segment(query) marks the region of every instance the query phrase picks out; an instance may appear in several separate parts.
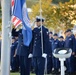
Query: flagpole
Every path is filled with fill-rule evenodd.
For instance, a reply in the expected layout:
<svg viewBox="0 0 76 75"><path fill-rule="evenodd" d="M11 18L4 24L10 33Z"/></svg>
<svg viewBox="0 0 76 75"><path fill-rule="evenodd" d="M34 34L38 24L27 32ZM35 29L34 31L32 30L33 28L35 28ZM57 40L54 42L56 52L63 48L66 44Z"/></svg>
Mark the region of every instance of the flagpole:
<svg viewBox="0 0 76 75"><path fill-rule="evenodd" d="M42 55L43 53L43 38L42 27L42 19L41 20L41 39L42 51ZM41 4L41 0L40 1L40 17L42 18L42 9Z"/></svg>
<svg viewBox="0 0 76 75"><path fill-rule="evenodd" d="M42 51L42 55L43 53L43 33L42 30L43 32L42 27L42 19L41 20L41 39ZM45 59L45 64L44 75L47 75L47 56ZM41 7L42 1L40 0L40 17L42 18L42 5Z"/></svg>
<svg viewBox="0 0 76 75"><path fill-rule="evenodd" d="M10 29L11 31L10 20L10 10L11 0L2 0L2 42L1 55L1 75L10 75L10 46L11 40L10 42L11 37L11 33Z"/></svg>

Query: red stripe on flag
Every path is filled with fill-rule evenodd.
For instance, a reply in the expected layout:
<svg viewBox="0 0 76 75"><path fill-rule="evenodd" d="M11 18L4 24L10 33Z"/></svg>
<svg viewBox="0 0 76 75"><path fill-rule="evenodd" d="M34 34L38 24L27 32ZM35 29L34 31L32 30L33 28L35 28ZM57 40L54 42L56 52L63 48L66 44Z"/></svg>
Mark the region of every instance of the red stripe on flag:
<svg viewBox="0 0 76 75"><path fill-rule="evenodd" d="M12 22L14 22L17 18L15 16L12 18Z"/></svg>
<svg viewBox="0 0 76 75"><path fill-rule="evenodd" d="M11 20L13 23L15 27L16 27L22 23L22 21L18 18L17 17L12 15L12 19ZM14 10L13 8L15 4L15 0L12 0L11 5L14 12Z"/></svg>
<svg viewBox="0 0 76 75"><path fill-rule="evenodd" d="M14 6L14 0L12 0L12 6Z"/></svg>
<svg viewBox="0 0 76 75"><path fill-rule="evenodd" d="M19 20L18 20L16 24L14 26L16 27L23 21Z"/></svg>
<svg viewBox="0 0 76 75"><path fill-rule="evenodd" d="M20 24L21 20L18 20L16 24L14 25L16 26Z"/></svg>

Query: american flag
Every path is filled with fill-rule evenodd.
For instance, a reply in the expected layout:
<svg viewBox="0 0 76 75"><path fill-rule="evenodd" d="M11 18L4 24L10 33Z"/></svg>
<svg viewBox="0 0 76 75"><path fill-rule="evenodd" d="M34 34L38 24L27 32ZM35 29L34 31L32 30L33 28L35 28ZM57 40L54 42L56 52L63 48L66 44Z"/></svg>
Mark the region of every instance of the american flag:
<svg viewBox="0 0 76 75"><path fill-rule="evenodd" d="M12 12L12 16L11 20L13 24L15 27L16 28L23 22L17 17L13 15L14 8L15 2L15 0L12 0L11 2Z"/></svg>
<svg viewBox="0 0 76 75"><path fill-rule="evenodd" d="M13 21L17 22L15 24L16 26L20 24L22 21L22 30L23 38L23 42L25 46L29 46L32 39L32 30L30 26L30 21L27 10L26 4L26 0L13 0L14 2L13 1L12 4L13 6L13 2L14 3L13 14L14 15L13 19L14 17Z"/></svg>

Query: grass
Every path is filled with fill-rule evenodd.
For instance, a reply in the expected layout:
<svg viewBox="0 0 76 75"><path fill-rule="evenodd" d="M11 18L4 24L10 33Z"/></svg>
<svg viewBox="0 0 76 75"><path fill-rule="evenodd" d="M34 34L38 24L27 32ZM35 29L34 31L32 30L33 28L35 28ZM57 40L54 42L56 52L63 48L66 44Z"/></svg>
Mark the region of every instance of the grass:
<svg viewBox="0 0 76 75"><path fill-rule="evenodd" d="M9 75L19 75L19 73L12 73Z"/></svg>
<svg viewBox="0 0 76 75"><path fill-rule="evenodd" d="M10 75L20 75L20 73L10 73ZM32 75L36 75L34 74L29 74ZM49 75L53 75L51 74L46 74Z"/></svg>
<svg viewBox="0 0 76 75"><path fill-rule="evenodd" d="M18 73L12 73L9 75L21 75ZM34 74L29 74L32 75L36 75Z"/></svg>

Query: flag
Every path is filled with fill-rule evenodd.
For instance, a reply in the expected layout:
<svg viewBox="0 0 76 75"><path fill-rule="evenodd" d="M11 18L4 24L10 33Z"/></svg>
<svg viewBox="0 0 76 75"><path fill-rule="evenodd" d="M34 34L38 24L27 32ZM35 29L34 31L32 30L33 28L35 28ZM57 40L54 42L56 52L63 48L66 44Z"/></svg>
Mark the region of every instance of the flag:
<svg viewBox="0 0 76 75"><path fill-rule="evenodd" d="M26 4L26 0L15 0L15 5L13 13L14 16L18 18L22 21L23 29L22 27L23 40L24 45L29 46L30 43L32 39L32 32L30 22L28 15Z"/></svg>
<svg viewBox="0 0 76 75"><path fill-rule="evenodd" d="M12 15L12 19L11 20L13 24L15 27L16 28L23 22L17 17L13 15L13 11L15 6L15 0L12 0L11 3L11 7Z"/></svg>

